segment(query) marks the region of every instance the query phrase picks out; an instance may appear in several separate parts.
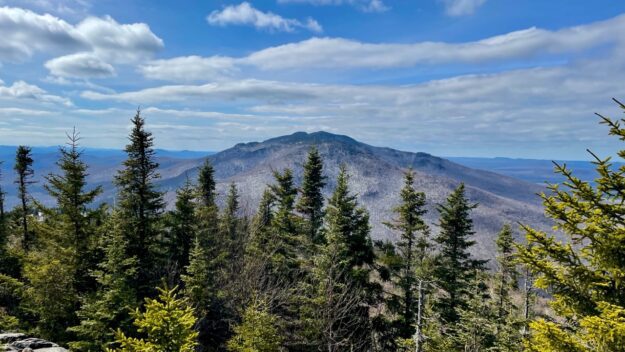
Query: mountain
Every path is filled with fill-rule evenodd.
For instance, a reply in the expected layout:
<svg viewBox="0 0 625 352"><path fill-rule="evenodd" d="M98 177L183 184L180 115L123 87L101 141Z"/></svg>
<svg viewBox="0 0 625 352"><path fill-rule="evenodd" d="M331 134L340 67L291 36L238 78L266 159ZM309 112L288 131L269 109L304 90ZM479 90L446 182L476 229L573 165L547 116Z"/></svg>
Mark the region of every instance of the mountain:
<svg viewBox="0 0 625 352"><path fill-rule="evenodd" d="M397 204L399 191L403 182L403 173L410 167L416 172L416 188L425 192L429 202L427 220L436 230L437 213L436 204L443 202L449 193L462 182L466 184L469 198L480 205L473 213L477 239L474 251L479 257L492 258L494 251L494 237L504 223L525 223L545 230L551 225L543 216L540 200L536 194L544 190L542 186L496 173L470 168L439 157L424 153L415 153L368 145L345 136L321 132L309 133L299 132L291 135L269 139L263 142L242 143L223 151L207 156L215 166L219 194L224 195L229 183L234 182L239 188L243 213L250 215L255 211L256 205L266 185L272 182L272 171L293 168L297 182L301 181L302 165L311 146L316 145L324 159L325 172L328 177L327 195L333 189L340 165L345 164L351 176L350 183L353 192L357 193L360 203L370 211L372 228L374 238L394 239L394 235L382 224L392 216L391 209ZM183 158L157 152L162 178L159 182L161 189L166 192L166 200L171 204L175 196L175 190L188 178L195 179L198 169L204 158ZM105 191L100 200L113 201L115 191L111 181L124 156L122 152L92 153L89 149L85 153L85 160L90 166L89 184L104 186ZM34 196L45 202L49 200L42 190L41 176L53 170L57 152L53 148L34 151L35 167L40 182L32 188ZM16 200L11 179L10 162L3 166L3 187L9 191L8 202L14 204Z"/></svg>
<svg viewBox="0 0 625 352"><path fill-rule="evenodd" d="M558 183L564 181L564 176L554 173L554 166L553 161L549 160L531 159L507 158L500 157L494 158L458 157L447 157L446 159L471 168L486 170L505 175L530 182L539 184L552 183ZM581 180L593 183L597 176L596 169L596 165L589 161L554 160L560 165L564 164L573 170L576 177L580 178ZM618 162L614 162L612 167L617 168L625 164Z"/></svg>

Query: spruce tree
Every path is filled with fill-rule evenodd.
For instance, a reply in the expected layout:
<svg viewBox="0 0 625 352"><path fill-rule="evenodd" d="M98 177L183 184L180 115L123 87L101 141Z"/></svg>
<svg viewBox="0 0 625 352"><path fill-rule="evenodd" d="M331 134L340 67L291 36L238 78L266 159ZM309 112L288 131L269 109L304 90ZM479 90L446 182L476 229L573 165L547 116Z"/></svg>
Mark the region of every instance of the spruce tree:
<svg viewBox="0 0 625 352"><path fill-rule="evenodd" d="M241 323L234 327L234 335L228 342L228 351L235 352L278 352L283 350L284 337L280 334L280 330L278 324L278 318L272 314L264 302L255 302L246 308L243 314Z"/></svg>
<svg viewBox="0 0 625 352"><path fill-rule="evenodd" d="M270 226L272 238L269 242L269 247L265 249L270 256L270 265L275 275L286 278L291 277L299 270L300 261L299 254L299 247L301 243L301 239L298 229L297 219L294 213L294 207L297 191L294 185L293 175L291 169L286 169L283 173L275 172L274 176L276 183L270 186L273 198L275 202L275 212L272 217Z"/></svg>
<svg viewBox="0 0 625 352"><path fill-rule="evenodd" d="M124 148L128 158L123 162L123 167L114 178L118 189L117 203L121 218L123 229L122 233L127 237L128 249L127 258L136 258L137 264L136 280L134 282L139 299L152 295L163 272L159 267L158 259L164 257L162 250L163 244L159 242L160 234L159 227L164 206L162 193L156 189L155 181L160 177L157 172L158 164L155 160L155 153L153 147L153 138L151 133L145 130L145 121L138 110L136 114L131 120L133 127L129 137L129 144Z"/></svg>
<svg viewBox="0 0 625 352"><path fill-rule="evenodd" d="M225 245L230 255L230 260L232 264L241 257L242 253L243 239L243 235L240 230L240 222L238 217L239 207L239 194L235 183L231 183L229 187L224 208L220 219L223 245Z"/></svg>
<svg viewBox="0 0 625 352"><path fill-rule="evenodd" d="M216 183L214 177L214 169L209 159L206 159L204 163L200 168L198 174L197 186L198 198L201 204L205 207L210 207L215 205L215 200L216 196L215 191Z"/></svg>
<svg viewBox="0 0 625 352"><path fill-rule="evenodd" d="M305 227L306 233L311 243L320 243L322 237L320 233L320 229L323 224L323 211L324 199L322 191L326 184L325 180L326 178L323 174L323 161L316 147L312 147L308 154L307 160L304 166L303 180L301 188L301 195L297 204L296 208L306 219Z"/></svg>
<svg viewBox="0 0 625 352"><path fill-rule="evenodd" d="M61 174L49 174L46 178L48 183L44 186L51 197L55 199L56 207L46 212L55 232L61 232L59 245L72 250L73 258L76 268L74 282L75 290L79 293L94 289L94 283L89 272L94 269L96 257L93 252L96 246L97 222L102 215L100 209L92 210L92 204L103 189L99 186L87 191L86 179L88 175L87 166L82 160L82 152L79 148L78 143L80 139L79 134L74 130L72 134L68 134L68 146L59 148L60 160L56 162Z"/></svg>
<svg viewBox="0 0 625 352"><path fill-rule="evenodd" d="M177 285L181 275L189 264L191 248L193 242L196 237L195 234L196 229L195 198L194 187L188 179L185 183L176 193L175 209L171 213L169 217L170 227L168 255L171 259L170 267L173 273L173 281Z"/></svg>
<svg viewBox="0 0 625 352"><path fill-rule="evenodd" d="M550 185L549 192L542 194L546 215L555 221L557 233L550 234L524 225L527 246L517 246L519 259L531 270L537 288L547 290L553 297L550 303L557 319L537 319L530 323L530 334L525 350L546 352L557 351L623 351L625 347L625 254L623 223L625 211L625 167L613 165L610 158L602 159L591 153L595 159L597 175L594 184L580 179L565 165L556 164L555 170L567 180L561 184ZM615 120L599 115L611 134L625 142L624 119ZM617 153L620 158L625 158L625 149ZM617 101L618 105L625 111L625 106Z"/></svg>
<svg viewBox="0 0 625 352"><path fill-rule="evenodd" d="M271 230L271 225L273 221L274 213L273 209L275 200L273 194L269 189L265 189L258 206L255 216L253 217L250 232L250 238L246 245L245 250L246 262L251 262L253 261L250 259L262 257L266 254L266 250L272 241Z"/></svg>
<svg viewBox="0 0 625 352"><path fill-rule="evenodd" d="M137 309L133 314L135 326L138 332L144 334L145 338L128 337L120 328L116 334L116 343L121 348L108 351L111 352L192 352L196 350L198 333L194 329L196 320L193 309L188 305L185 299L177 297L175 289L159 289L160 293L158 299L146 299L144 312Z"/></svg>
<svg viewBox="0 0 625 352"><path fill-rule="evenodd" d="M5 193L2 187L1 180L2 182L2 169L1 169L3 162L0 162L0 274L6 274L6 270L5 266L7 265L6 261L8 256L7 249L8 241L8 230L7 215L5 212Z"/></svg>
<svg viewBox="0 0 625 352"><path fill-rule="evenodd" d="M337 179L337 185L329 201L325 217L324 243L314 261L316 266L313 270L314 282L318 296L315 300L320 302L319 311L326 311L336 305L336 297L340 297L347 289L358 293L349 300L356 303L350 305L350 311L332 327L336 332L343 331L336 338L343 340L339 350L360 349L366 349L371 340L371 323L369 317L369 309L376 303L379 296L379 286L371 281L371 273L375 260L375 256L370 235L369 218L367 212L358 206L355 195L351 194L348 184L349 175L343 165ZM349 320L349 330L338 329L339 326Z"/></svg>
<svg viewBox="0 0 625 352"><path fill-rule="evenodd" d="M15 182L18 186L18 195L21 204L20 213L20 217L22 232L22 248L27 251L32 244L33 240L28 227L28 217L31 211L30 202L30 196L28 192L28 185L35 183L32 180L34 173L32 166L33 162L31 148L26 146L17 146L14 168L17 174L17 178Z"/></svg>
<svg viewBox="0 0 625 352"><path fill-rule="evenodd" d="M122 218L122 212L114 211L106 225L105 235L102 240L101 245L104 249L104 259L92 274L97 281L99 288L95 295L84 297L81 303L81 307L77 314L80 320L79 324L69 329L76 334L77 339L69 344L72 350L83 351L101 351L108 347L114 336L114 331L120 328L124 330L129 329L131 322L130 312L139 305L135 283L137 268L137 261L135 257L128 257L128 249L130 245L124 232L126 228Z"/></svg>
<svg viewBox="0 0 625 352"><path fill-rule="evenodd" d="M466 309L468 302L471 297L471 289L477 272L483 269L485 261L477 260L472 257L468 250L476 243L472 238L474 234L472 220L469 213L478 205L470 203L465 194L465 187L462 183L447 199L445 203L438 206L438 210L440 214L440 233L435 237L435 241L438 245L439 251L435 259L434 268L434 275L437 285L444 293L435 300L434 307L440 318L442 325L452 328L459 320L459 309Z"/></svg>
<svg viewBox="0 0 625 352"><path fill-rule="evenodd" d="M423 341L422 331L425 294L430 274L430 256L431 246L429 238L429 228L422 217L428 212L425 208L426 198L424 193L416 191L414 187L414 172L410 170L405 173L404 184L400 194L401 204L393 209L397 217L391 222L386 225L393 230L399 232L399 238L395 244L390 260L390 268L392 280L397 289L397 294L391 293L387 300L387 307L396 317L392 327L396 330L396 338L405 339L412 338L418 329L417 342L420 346L416 349L421 352Z"/></svg>

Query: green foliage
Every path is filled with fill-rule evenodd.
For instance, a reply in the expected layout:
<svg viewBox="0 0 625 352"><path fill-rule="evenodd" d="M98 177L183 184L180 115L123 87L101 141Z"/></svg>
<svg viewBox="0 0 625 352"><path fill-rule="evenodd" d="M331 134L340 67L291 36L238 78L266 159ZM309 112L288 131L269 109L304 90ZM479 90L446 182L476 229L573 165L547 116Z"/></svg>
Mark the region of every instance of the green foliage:
<svg viewBox="0 0 625 352"><path fill-rule="evenodd" d="M399 232L399 239L389 250L383 251L386 255L383 259L390 272L390 277L397 291L387 294L386 303L387 307L393 315L392 319L393 339L408 339L413 337L418 322L422 325L426 286L423 282L430 279L430 259L431 244L429 238L429 227L422 218L426 213L426 200L424 192L417 192L414 187L414 172L410 169L405 175L404 186L400 193L401 203L394 210L396 217L393 222L386 224L390 229ZM421 319L417 318L421 312ZM421 281L421 286L417 284Z"/></svg>
<svg viewBox="0 0 625 352"><path fill-rule="evenodd" d="M215 191L216 183L214 177L214 169L209 160L210 159L206 159L203 165L199 170L198 177L198 182L197 191L201 206L202 205L205 207L211 207L215 205Z"/></svg>
<svg viewBox="0 0 625 352"><path fill-rule="evenodd" d="M277 352L282 351L283 338L280 332L278 318L271 314L266 304L261 301L253 304L246 308L243 314L241 323L234 328L234 336L228 341L228 351L237 352Z"/></svg>
<svg viewBox="0 0 625 352"><path fill-rule="evenodd" d="M447 199L445 204L439 205L438 210L440 214L440 232L434 241L439 245L439 252L435 259L434 274L437 286L442 290L443 294L438 296L435 301L434 307L441 320L440 324L452 326L460 320L459 310L466 309L471 295L471 288L474 281L476 272L482 270L485 262L472 258L468 249L476 243L470 238L474 235L472 219L469 212L477 206L470 203L466 197L464 184L461 184Z"/></svg>
<svg viewBox="0 0 625 352"><path fill-rule="evenodd" d="M28 186L33 183L32 178L34 174L34 171L32 167L33 161L31 148L26 146L17 146L14 168L17 174L17 178L15 182L18 186L18 194L21 204L20 213L22 232L22 248L27 251L34 241L28 227L28 220L27 218L31 211L30 204L30 197L28 191Z"/></svg>
<svg viewBox="0 0 625 352"><path fill-rule="evenodd" d="M120 330L116 331L116 342L121 348L108 351L131 352L194 352L197 344L197 333L193 328L196 321L193 309L187 304L186 300L176 297L176 289L159 289L160 293L158 299L146 299L145 311L136 310L133 315L137 332L146 337L130 337Z"/></svg>
<svg viewBox="0 0 625 352"><path fill-rule="evenodd" d="M177 283L181 275L189 264L191 248L192 243L195 238L196 227L195 194L193 185L188 179L183 186L177 190L176 195L175 209L169 215L169 240L167 253L170 258L170 266L173 276L172 280Z"/></svg>
<svg viewBox="0 0 625 352"><path fill-rule="evenodd" d="M542 195L546 215L556 221L555 230L567 237L565 242L559 241L555 235L524 227L529 246L518 246L519 258L534 274L536 287L549 290L553 297L551 306L560 319L552 321L538 320L530 324L531 335L527 345L528 350L537 351L625 351L625 344L622 338L624 329L623 312L625 308L625 245L625 229L622 225L625 212L625 167L614 168L609 158L601 159L595 156L595 163L598 176L595 181L595 186L578 178L564 165L556 164L556 171L565 177L566 181L560 185L551 185L549 193ZM623 120L615 121L600 115L603 121L610 129L610 134L625 141L625 130L622 126ZM617 152L621 158L625 157L625 149ZM619 103L620 107L625 111L625 105Z"/></svg>
<svg viewBox="0 0 625 352"><path fill-rule="evenodd" d="M21 303L24 295L24 284L19 280L4 274L0 274L0 324L0 330L8 330L15 329L20 326L19 316L22 315Z"/></svg>
<svg viewBox="0 0 625 352"><path fill-rule="evenodd" d="M127 256L128 241L122 232L123 228L119 212L114 212L107 224L107 231L102 243L105 255L103 261L99 263L98 268L93 274L98 283L99 289L94 295L85 297L77 314L81 322L76 326L70 328L78 337L76 341L69 344L72 349L80 351L101 351L113 339L113 330L119 328L126 329L130 324L131 319L129 313L139 304L134 283L137 269L137 262L135 258Z"/></svg>
<svg viewBox="0 0 625 352"><path fill-rule="evenodd" d="M153 289L157 284L163 273L164 264L157 261L165 259L159 226L164 205L163 196L156 188L155 181L160 177L157 171L158 165L154 160L153 138L151 133L145 130L145 121L138 110L136 114L132 119L133 128L129 137L130 143L124 148L128 158L123 162L123 167L114 178L118 189L117 201L123 235L126 237L127 247L127 258L136 257L137 265L136 276L133 282L139 298L147 296L153 293Z"/></svg>
<svg viewBox="0 0 625 352"><path fill-rule="evenodd" d="M311 243L320 243L323 239L320 233L320 230L323 224L323 219L324 213L323 209L324 199L322 191L326 184L325 180L326 178L323 174L323 161L317 149L318 148L312 147L308 154L306 163L304 164L303 179L301 190L301 196L295 208L305 217L306 221L305 225L307 234Z"/></svg>

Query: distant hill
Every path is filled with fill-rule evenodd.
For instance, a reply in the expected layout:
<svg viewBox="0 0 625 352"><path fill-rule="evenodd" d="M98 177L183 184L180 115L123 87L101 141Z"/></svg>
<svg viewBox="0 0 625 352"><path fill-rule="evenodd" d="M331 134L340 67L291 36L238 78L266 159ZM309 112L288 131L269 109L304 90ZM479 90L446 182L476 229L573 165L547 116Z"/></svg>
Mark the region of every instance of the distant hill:
<svg viewBox="0 0 625 352"><path fill-rule="evenodd" d="M557 183L563 181L563 176L554 173L554 165L552 161L548 160L505 158L501 157L493 158L459 157L447 157L447 159L457 163L468 167L490 171L538 184L553 183ZM594 164L589 161L576 161L554 160L560 165L565 164L574 171L575 176L585 181L593 183L597 175ZM619 167L625 164L619 162L615 162L613 167Z"/></svg>
<svg viewBox="0 0 625 352"><path fill-rule="evenodd" d="M298 184L301 180L301 166L311 146L316 145L324 159L325 172L328 177L327 195L331 192L341 164L345 164L351 176L350 184L362 204L370 211L374 238L394 239L394 235L381 223L390 219L392 208L396 205L404 171L411 166L415 170L417 187L425 192L429 200L427 220L436 229L437 212L435 206L443 201L450 192L462 182L467 185L469 198L480 205L473 213L477 235L477 243L474 250L479 257L492 258L494 251L494 236L504 223L523 223L546 229L550 224L543 216L540 201L536 194L544 190L542 186L496 173L472 168L441 158L424 153L414 153L367 145L349 137L322 132L308 133L299 132L291 135L271 139L261 142L238 144L226 150L208 156L214 165L218 182L218 190L223 196L228 183L235 182L239 188L244 212L252 215L265 186L272 181L272 171L293 168ZM162 178L159 184L170 204L175 196L175 190L188 178L195 179L198 168L204 160L202 155L179 155L175 153L159 151L157 155ZM122 151L103 151L86 149L85 160L91 167L89 181L92 185L102 185L106 191L100 200L113 201L115 191L111 181L124 156ZM56 148L35 148L34 153L36 172L39 178L55 169ZM3 167L3 186L9 193L8 202L15 205L16 200L12 183L11 163L7 162ZM39 182L33 189L34 196L43 201L49 201ZM4 147L0 147L0 160L12 160L12 154L7 155Z"/></svg>

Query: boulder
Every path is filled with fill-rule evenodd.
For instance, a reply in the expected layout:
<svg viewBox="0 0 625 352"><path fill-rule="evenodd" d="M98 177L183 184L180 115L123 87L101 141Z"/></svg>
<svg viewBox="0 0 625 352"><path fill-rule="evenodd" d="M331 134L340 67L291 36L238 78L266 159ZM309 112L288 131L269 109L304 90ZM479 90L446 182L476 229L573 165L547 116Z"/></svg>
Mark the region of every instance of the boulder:
<svg viewBox="0 0 625 352"><path fill-rule="evenodd" d="M58 345L49 341L37 338L27 338L25 339L17 340L9 344L9 347L14 349L21 350L24 352L28 350L25 349L38 350L44 348L55 347L59 347Z"/></svg>
<svg viewBox="0 0 625 352"><path fill-rule="evenodd" d="M0 344L6 344L19 340L27 338L28 336L22 333L0 333Z"/></svg>

